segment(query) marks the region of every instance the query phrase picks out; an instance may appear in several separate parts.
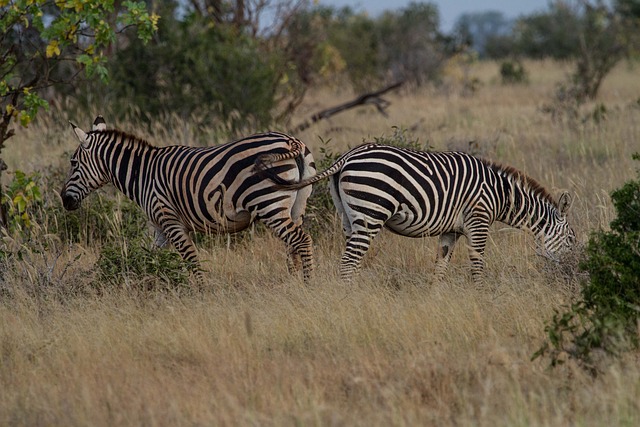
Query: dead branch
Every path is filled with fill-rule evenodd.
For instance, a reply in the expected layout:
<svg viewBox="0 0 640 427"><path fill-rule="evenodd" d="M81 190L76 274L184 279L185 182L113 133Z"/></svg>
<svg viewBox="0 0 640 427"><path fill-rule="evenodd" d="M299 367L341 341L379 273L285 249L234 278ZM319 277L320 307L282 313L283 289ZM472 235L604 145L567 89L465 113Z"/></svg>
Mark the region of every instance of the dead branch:
<svg viewBox="0 0 640 427"><path fill-rule="evenodd" d="M383 94L400 87L404 82L400 81L377 91L364 94L351 101L321 111L312 115L310 119L302 123L291 130L292 133L300 132L308 128L313 124L321 120L329 118L339 113L360 105L370 104L375 106L376 108L383 116L388 117L386 110L391 103L380 96Z"/></svg>

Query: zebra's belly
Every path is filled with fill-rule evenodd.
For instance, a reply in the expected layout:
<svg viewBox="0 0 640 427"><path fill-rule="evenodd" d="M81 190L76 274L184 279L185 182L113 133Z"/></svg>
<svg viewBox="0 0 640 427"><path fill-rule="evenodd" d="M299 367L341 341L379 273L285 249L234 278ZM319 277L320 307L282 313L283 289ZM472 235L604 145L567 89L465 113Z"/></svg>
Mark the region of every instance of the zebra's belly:
<svg viewBox="0 0 640 427"><path fill-rule="evenodd" d="M219 212L213 212L211 216L215 219L202 219L196 223L192 223L192 228L196 231L208 233L216 233L221 234L230 233L234 233L242 231L249 227L252 222L251 216L248 212L244 211L230 215L221 216Z"/></svg>
<svg viewBox="0 0 640 427"><path fill-rule="evenodd" d="M464 223L462 213L451 215L447 217L431 218L427 216L420 216L408 209L402 208L385 223L385 227L397 234L408 237L420 237L437 236L449 232L463 232L463 227Z"/></svg>

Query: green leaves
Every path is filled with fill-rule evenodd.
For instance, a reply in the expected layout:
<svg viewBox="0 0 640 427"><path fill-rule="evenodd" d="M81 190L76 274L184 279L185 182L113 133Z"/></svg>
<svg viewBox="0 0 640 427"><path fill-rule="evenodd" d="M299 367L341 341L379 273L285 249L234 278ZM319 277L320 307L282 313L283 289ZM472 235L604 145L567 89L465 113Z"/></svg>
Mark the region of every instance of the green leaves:
<svg viewBox="0 0 640 427"><path fill-rule="evenodd" d="M57 62L74 62L82 67L88 77L96 76L106 82L108 78L107 64L108 57L106 53L115 42L118 34L128 27L136 27L140 38L146 43L157 29L159 16L148 11L145 2L126 1L116 8L114 0L57 0L53 3L46 0L0 0L1 11L0 16L0 38L5 41L0 48L0 57L4 58L0 65L0 100L5 107L3 113L24 127L28 126L36 116L40 108L49 108L47 103L37 92L53 83L50 79L62 80L51 72ZM6 130L0 137L0 150L9 134ZM68 72L66 79L73 80L77 74Z"/></svg>
<svg viewBox="0 0 640 427"><path fill-rule="evenodd" d="M39 178L38 174L27 175L23 172L18 170L14 172L14 177L2 198L1 202L7 204L8 208L7 212L9 225L9 228L15 231L20 231L24 233L28 233L32 226L32 217L34 210L42 205L43 200L40 188L37 182Z"/></svg>
<svg viewBox="0 0 640 427"><path fill-rule="evenodd" d="M640 179L629 181L610 194L617 213L617 218L611 222L611 230L594 233L589 240L586 251L586 260L581 263L580 268L589 273L589 282L584 284L581 299L562 312L557 311L545 329L548 341L534 354L534 358L547 354L550 355L552 367L564 362L565 355L575 360L593 374L597 374L598 367L593 358L594 350L601 350L608 354L616 355L628 350L637 349L640 345L640 332L638 328L640 317Z"/></svg>
<svg viewBox="0 0 640 427"><path fill-rule="evenodd" d="M138 37L145 43L149 41L154 33L158 30L158 22L160 17L154 13L150 14L147 10L145 2L124 1L123 5L127 11L119 16L120 22L126 25L135 25L138 29Z"/></svg>

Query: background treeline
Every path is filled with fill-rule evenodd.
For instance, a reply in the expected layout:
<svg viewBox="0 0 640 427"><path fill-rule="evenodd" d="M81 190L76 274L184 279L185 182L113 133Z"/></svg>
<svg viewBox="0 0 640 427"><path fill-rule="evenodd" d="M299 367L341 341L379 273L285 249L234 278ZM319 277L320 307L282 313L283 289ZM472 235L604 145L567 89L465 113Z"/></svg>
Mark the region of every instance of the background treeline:
<svg viewBox="0 0 640 427"><path fill-rule="evenodd" d="M85 106L108 105L114 114L136 114L147 120L169 112L205 125L218 124L231 128L266 128L275 122L286 123L311 86L333 84L361 93L399 80L415 86L440 83L444 63L454 55L476 52L480 57L515 60L547 57L580 60L585 96L594 96L602 78L617 61L631 54L631 39L640 15L638 1L620 0L609 5L559 1L551 3L548 10L509 21L499 12L461 15L451 34L441 32L437 6L429 3L412 3L406 7L372 16L351 9L312 5L304 1L267 2L219 1L191 1L155 0L148 6L161 16L158 31L147 45L132 32L125 34L114 47L108 69L111 79L107 86L97 82L66 88L66 95L74 94Z"/></svg>
<svg viewBox="0 0 640 427"><path fill-rule="evenodd" d="M307 0L264 0L255 2L218 0L149 0L137 3L125 0L126 14L107 1L85 0L74 3L56 3L11 1L2 16L2 76L8 87L0 91L6 118L21 112L27 123L46 102L73 99L73 105L86 109L99 109L115 119L131 116L146 122L170 112L199 125L221 127L231 133L286 125L310 88L328 84L359 93L400 81L410 88L431 84L440 85L447 60L464 55L466 59L487 58L504 60L503 81L512 83L526 81L526 72L519 63L520 59L549 57L576 61L576 69L569 84L562 88L562 97L579 101L594 97L604 76L620 59L637 54L640 4L637 0L593 1L553 1L546 10L510 21L497 11L461 15L451 33L442 32L437 5L419 1L374 17L352 9L318 5ZM86 11L84 15L65 15L74 9ZM25 98L22 108L15 98Z"/></svg>

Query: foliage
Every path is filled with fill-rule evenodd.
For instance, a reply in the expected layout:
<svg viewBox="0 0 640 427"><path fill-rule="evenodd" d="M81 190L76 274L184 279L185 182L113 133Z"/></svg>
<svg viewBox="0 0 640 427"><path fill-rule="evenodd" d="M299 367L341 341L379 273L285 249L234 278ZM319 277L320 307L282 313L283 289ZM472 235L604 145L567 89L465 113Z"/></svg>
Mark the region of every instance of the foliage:
<svg viewBox="0 0 640 427"><path fill-rule="evenodd" d="M423 143L420 143L419 138L414 138L405 127L393 126L391 135L387 136L383 134L379 137L374 137L374 142L377 144L389 145L416 151L429 151L433 149L427 142Z"/></svg>
<svg viewBox="0 0 640 427"><path fill-rule="evenodd" d="M107 79L105 52L115 43L117 33L130 26L137 27L139 37L147 42L156 28L159 16L147 13L146 3L127 0L117 4L112 0L82 0L49 2L45 0L0 0L0 88L0 153L4 147L6 141L16 133L10 127L12 120L25 128L32 122L40 109L49 107L43 93L52 86L71 83L77 78L79 68L84 68L88 77L97 76L103 80ZM6 227L7 214L0 204L0 227Z"/></svg>
<svg viewBox="0 0 640 427"><path fill-rule="evenodd" d="M612 2L604 2L599 0L585 1L557 0L550 3L548 10L524 16L516 20L508 33L495 32L486 39L484 55L496 59L512 57L547 58L577 60L577 66L573 77L586 96L592 98L597 92L601 79L621 58L638 53L638 28L640 24L640 16L636 0L619 0Z"/></svg>
<svg viewBox="0 0 640 427"><path fill-rule="evenodd" d="M522 62L517 60L506 60L501 63L500 70L501 79L503 84L513 84L526 83L528 79L527 73Z"/></svg>
<svg viewBox="0 0 640 427"><path fill-rule="evenodd" d="M514 27L514 32L518 53L531 58L543 58L566 59L573 57L578 53L581 31L581 19L579 13L571 7L570 2L557 1L550 4L549 10L529 15L517 21Z"/></svg>
<svg viewBox="0 0 640 427"><path fill-rule="evenodd" d="M490 48L496 39L509 36L511 31L511 22L507 20L502 12L496 11L484 11L486 12L466 13L462 14L457 20L454 26L454 31L465 45L469 45L478 53L480 58L484 58L492 52Z"/></svg>
<svg viewBox="0 0 640 427"><path fill-rule="evenodd" d="M545 329L548 339L533 357L549 354L552 367L564 362L565 355L575 360L594 374L599 370L594 355L599 351L614 355L639 347L640 339L638 326L640 321L640 172L637 180L629 181L610 194L618 217L610 223L611 230L594 233L589 240L586 252L586 260L581 263L581 268L589 274L590 280L583 286L581 298L570 306L563 312L556 312L551 322ZM640 161L640 155L636 154L634 158Z"/></svg>
<svg viewBox="0 0 640 427"><path fill-rule="evenodd" d="M141 209L133 202L120 196L114 198L98 193L84 201L81 210L67 213L60 208L54 213L54 223L49 225L51 232L58 232L62 241L77 242L101 247L97 265L100 281L119 284L124 276L131 280L138 280L151 275L173 284L183 284L187 282L189 274L188 266L176 251L164 249L146 249L150 242L148 221Z"/></svg>
<svg viewBox="0 0 640 427"><path fill-rule="evenodd" d="M33 224L32 222L35 211L42 206L43 199L40 188L39 181L39 174L36 173L28 175L18 170L13 173L13 178L5 192L2 196L1 203L6 204L7 208L6 210L8 223L8 229L11 231L17 231L24 234L28 234Z"/></svg>
<svg viewBox="0 0 640 427"><path fill-rule="evenodd" d="M576 39L574 48L570 55L575 61L575 69L566 80L558 84L550 104L544 107L544 111L550 113L554 120L566 118L575 123L580 115L580 109L589 100L595 99L606 75L624 58L633 54L640 42L640 16L633 13L634 9L629 7L624 0L610 5L600 2L581 2L575 11L570 9L559 1L555 9L566 11L572 18L567 17L566 26ZM598 122L605 118L606 109L597 106L593 113L585 119L592 119ZM561 27L560 21L556 26Z"/></svg>
<svg viewBox="0 0 640 427"><path fill-rule="evenodd" d="M131 241L110 242L102 248L98 262L99 277L102 282L114 284L122 283L123 279L130 281L139 281L149 276L153 276L174 285L187 285L191 268L188 263L184 262L177 252L159 249L147 249L141 239Z"/></svg>
<svg viewBox="0 0 640 427"><path fill-rule="evenodd" d="M298 13L286 29L296 41L299 70L304 70L300 77L306 82L335 82L337 77L345 76L353 89L358 92L376 89L389 80L396 81L402 80L418 85L436 79L446 55L445 43L438 29L439 19L436 7L430 4L413 2L404 8L393 11L387 11L379 17L373 18L363 13L357 13L349 8L338 9L320 6Z"/></svg>
<svg viewBox="0 0 640 427"><path fill-rule="evenodd" d="M16 120L25 127L33 120L40 108L47 108L48 104L39 92L55 83L72 81L78 73L67 67L68 62L85 68L87 75L107 79L105 51L116 41L116 33L129 26L137 26L139 38L148 41L157 25L158 16L148 12L144 2L124 1L117 9L113 0L82 0L50 3L44 0L0 0L3 10L0 16L0 57L4 58L0 66L0 97L2 104L2 120L0 128L0 151L5 140L13 134L8 128L11 120Z"/></svg>
<svg viewBox="0 0 640 427"><path fill-rule="evenodd" d="M107 244L116 240L122 240L126 241L140 239L147 234L147 220L144 214L136 204L126 199L115 199L100 192L84 200L81 209L69 213L61 207L59 202L54 204L49 208L48 217L42 220L47 222L47 227L50 232L58 235L62 241L95 245Z"/></svg>
<svg viewBox="0 0 640 427"><path fill-rule="evenodd" d="M131 112L133 106L146 120L167 112L174 113L185 119L195 115L202 118L202 126L228 121L231 128L235 129L248 122L259 128L267 127L272 121L272 112L275 107L275 93L278 82L274 68L274 58L260 51L258 42L230 25L212 25L205 19L194 14L180 21L173 17L174 11L169 9L159 28L158 37L146 46L140 40L132 40L128 46L118 51L110 68L114 79L108 90L116 111Z"/></svg>
<svg viewBox="0 0 640 427"><path fill-rule="evenodd" d="M394 81L406 80L419 86L433 80L437 77L446 58L445 43L439 31L439 14L436 6L432 4L411 2L408 6L396 12L386 12L379 20L383 62L385 66L383 72L391 74Z"/></svg>

